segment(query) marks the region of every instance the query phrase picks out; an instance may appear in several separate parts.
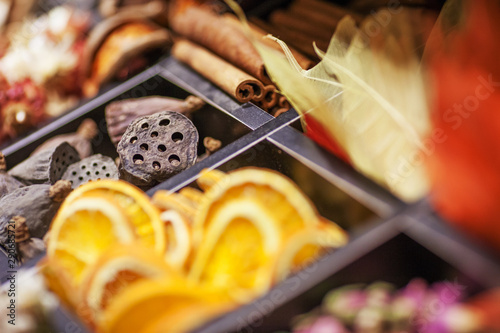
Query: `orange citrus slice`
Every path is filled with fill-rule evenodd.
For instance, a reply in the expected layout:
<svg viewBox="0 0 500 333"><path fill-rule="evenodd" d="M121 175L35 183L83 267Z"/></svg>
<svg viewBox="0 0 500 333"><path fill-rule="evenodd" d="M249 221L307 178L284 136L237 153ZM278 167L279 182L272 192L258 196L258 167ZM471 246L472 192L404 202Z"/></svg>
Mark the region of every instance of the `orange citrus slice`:
<svg viewBox="0 0 500 333"><path fill-rule="evenodd" d="M142 191L136 187L124 181L106 180L100 180L87 183L79 187L75 190L67 197L60 210L64 210L65 206L71 204L75 199L90 197L105 199L111 201L118 206L134 226L134 231L141 243L148 247L153 248L159 253L164 253L165 249L165 236L163 224L159 216L160 212L150 201L150 198Z"/></svg>
<svg viewBox="0 0 500 333"><path fill-rule="evenodd" d="M216 169L211 170L207 169L205 169L200 172L199 177L197 180L197 183L200 188L205 191L209 190L212 186L216 184L226 177L226 173L223 172Z"/></svg>
<svg viewBox="0 0 500 333"><path fill-rule="evenodd" d="M243 302L268 290L272 283L274 267L278 254L289 238L302 229L315 227L320 223L316 211L310 202L290 180L278 173L265 169L243 168L221 177L217 171L218 182L211 185L200 202L199 209L194 221L193 232L193 240L196 252L189 277L199 282L227 288L235 298ZM204 172L203 177L207 179L212 171Z"/></svg>
<svg viewBox="0 0 500 333"><path fill-rule="evenodd" d="M78 286L81 281L85 268L92 264L107 250L119 243L132 243L135 239L134 228L121 209L112 202L104 198L79 198L61 208L50 226L50 236L47 246L47 254L50 260L56 260L72 278L72 284Z"/></svg>
<svg viewBox="0 0 500 333"><path fill-rule="evenodd" d="M314 229L304 229L298 232L289 239L281 251L276 264L275 278L273 279L277 282L284 280L287 276L298 271L306 266L311 264L329 249L338 248L347 244L348 238L346 232L338 226L332 222L323 222Z"/></svg>
<svg viewBox="0 0 500 333"><path fill-rule="evenodd" d="M102 319L99 323L99 332L113 333L159 331L153 329L147 330L147 326L153 326L164 325L164 330L158 332L180 332L176 328L182 327L184 332L188 327L193 328L209 318L201 310L211 309L210 317L232 309L234 305L225 293L214 289L195 285L189 285L182 281L144 280L131 285L113 299L108 308L104 311Z"/></svg>
<svg viewBox="0 0 500 333"><path fill-rule="evenodd" d="M82 303L89 307L92 318L97 318L101 311L105 309L114 297L133 284L144 279L167 279L178 278L178 273L172 268L167 265L161 256L152 250L137 243L133 245L123 246L118 246L101 256L97 262L87 270L81 289L81 297Z"/></svg>
<svg viewBox="0 0 500 333"><path fill-rule="evenodd" d="M158 190L153 196L152 201L155 206L162 210L174 210L180 213L184 216L188 218L189 223L191 224L196 214L197 208L197 204L183 195L164 190Z"/></svg>
<svg viewBox="0 0 500 333"><path fill-rule="evenodd" d="M165 224L167 243L167 248L165 258L166 262L178 269L182 269L186 262L186 261L190 254L191 248L191 233L188 220L178 212L174 210L168 210L161 213L161 218Z"/></svg>

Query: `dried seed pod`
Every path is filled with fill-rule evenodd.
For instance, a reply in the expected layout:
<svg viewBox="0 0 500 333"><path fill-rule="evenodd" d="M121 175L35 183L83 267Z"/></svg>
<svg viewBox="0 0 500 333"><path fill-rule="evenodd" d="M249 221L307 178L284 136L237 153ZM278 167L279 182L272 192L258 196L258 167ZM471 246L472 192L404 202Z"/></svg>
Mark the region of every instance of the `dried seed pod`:
<svg viewBox="0 0 500 333"><path fill-rule="evenodd" d="M215 139L211 137L205 137L203 141L203 144L205 148L206 152L198 157L197 162L199 162L203 160L211 155L220 149L222 145L222 141Z"/></svg>
<svg viewBox="0 0 500 333"><path fill-rule="evenodd" d="M112 141L116 146L132 121L139 117L151 115L161 111L166 110L179 112L190 118L191 113L196 111L205 105L205 102L196 96L189 96L184 100L177 99L169 97L164 97L155 96L133 99L128 99L114 102L108 105L105 111L108 133Z"/></svg>
<svg viewBox="0 0 500 333"><path fill-rule="evenodd" d="M16 244L18 261L22 264L31 259L45 252L45 247L44 243L41 239L37 238L32 238L28 227L26 223L26 219L21 216L14 216L11 220L15 226L15 242Z"/></svg>
<svg viewBox="0 0 500 333"><path fill-rule="evenodd" d="M149 186L165 180L173 175L182 171L195 163L197 156L197 148L199 136L196 128L188 118L181 114L170 111L163 111L150 116L141 117L131 123L118 145L118 151L121 161L121 173L123 178L139 186Z"/></svg>
<svg viewBox="0 0 500 333"><path fill-rule="evenodd" d="M21 215L26 218L26 224L32 237L38 238L42 239L49 228L51 222L65 196L69 193L68 188L70 189L70 183L65 181L59 181L53 186L45 184L27 186L16 190L0 199L0 245L5 247L10 236L7 227L11 219L15 216Z"/></svg>
<svg viewBox="0 0 500 333"><path fill-rule="evenodd" d="M42 145L38 146L32 154L35 155L45 150L53 149L61 144L61 143L66 142L76 149L80 156L80 158L86 158L92 154L92 147L91 140L98 134L98 130L97 125L92 119L84 119L75 133L59 135L52 138L43 143Z"/></svg>
<svg viewBox="0 0 500 333"><path fill-rule="evenodd" d="M83 184L93 180L108 179L119 179L119 172L114 160L111 158L100 154L96 154L82 160L69 166L62 177L62 179L70 181L73 189Z"/></svg>
<svg viewBox="0 0 500 333"><path fill-rule="evenodd" d="M8 173L27 185L36 184L52 184L61 179L61 177L69 165L80 160L78 152L70 145L66 142L64 142L52 149L46 150L30 157L13 168Z"/></svg>
<svg viewBox="0 0 500 333"><path fill-rule="evenodd" d="M6 195L12 191L16 189L24 186L23 184L13 177L7 174L6 171L6 164L5 157L0 151L0 198Z"/></svg>
<svg viewBox="0 0 500 333"><path fill-rule="evenodd" d="M144 18L142 12L124 12L115 15L101 22L93 28L87 41L82 68L84 76L87 80L84 86L86 96L92 96L96 94L99 87L115 78L120 78L145 67L148 61L143 56L151 50L165 48L170 42L170 36L167 30Z"/></svg>

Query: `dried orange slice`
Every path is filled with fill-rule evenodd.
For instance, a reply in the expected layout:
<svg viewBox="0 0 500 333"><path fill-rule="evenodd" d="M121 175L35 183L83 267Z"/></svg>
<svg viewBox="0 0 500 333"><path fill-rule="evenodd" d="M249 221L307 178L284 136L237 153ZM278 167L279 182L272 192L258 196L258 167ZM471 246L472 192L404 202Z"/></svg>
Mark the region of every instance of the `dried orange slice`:
<svg viewBox="0 0 500 333"><path fill-rule="evenodd" d="M66 199L60 210L64 210L65 206L71 204L75 199L90 197L106 199L111 201L119 207L134 226L134 231L141 243L148 247L153 248L159 253L164 253L165 249L165 236L163 224L159 216L160 212L150 201L149 197L142 191L136 187L124 181L106 180L98 180L82 185L72 192Z"/></svg>
<svg viewBox="0 0 500 333"><path fill-rule="evenodd" d="M97 262L88 269L82 283L80 300L82 304L89 308L91 319L97 318L101 311L105 309L114 297L133 284L144 279L172 279L179 278L177 271L167 265L162 256L150 249L137 244L126 246L118 246L101 256Z"/></svg>
<svg viewBox="0 0 500 333"><path fill-rule="evenodd" d="M165 258L166 262L178 269L182 269L186 262L190 254L191 248L191 233L188 220L178 212L174 210L168 210L161 213L161 218L164 222L167 236L167 248Z"/></svg>
<svg viewBox="0 0 500 333"><path fill-rule="evenodd" d="M155 206L162 210L174 210L180 213L184 216L188 218L190 225L192 222L196 213L198 204L189 199L185 196L180 194L164 190L158 190L153 196L152 201Z"/></svg>
<svg viewBox="0 0 500 333"><path fill-rule="evenodd" d="M337 225L335 223L324 220L315 229L304 229L298 232L288 240L281 251L277 261L274 281L278 282L285 279L289 275L296 272L308 265L311 264L329 249L338 248L346 245L348 240L347 233Z"/></svg>
<svg viewBox="0 0 500 333"><path fill-rule="evenodd" d="M56 260L72 278L71 283L76 286L80 284L85 268L94 263L100 255L118 243L131 243L135 240L134 227L120 208L106 198L87 198L83 197L70 202L60 209L50 228L50 236L47 248L48 261Z"/></svg>
<svg viewBox="0 0 500 333"><path fill-rule="evenodd" d="M200 188L205 191L209 190L212 186L216 184L226 177L226 173L223 172L216 169L211 170L207 169L205 169L200 172L199 177L197 180L197 183Z"/></svg>
<svg viewBox="0 0 500 333"><path fill-rule="evenodd" d="M200 319L204 321L210 318L200 310L210 310L210 317L229 310L235 306L224 292L210 288L188 284L184 282L176 281L153 280L149 281L143 280L130 286L114 298L109 307L104 311L102 319L99 323L98 332L114 333L131 332L183 332L177 328L182 327L183 331L194 326L201 324ZM154 329L155 324L157 328L163 326L164 330L160 331ZM148 331L147 326L153 327Z"/></svg>
<svg viewBox="0 0 500 333"><path fill-rule="evenodd" d="M217 171L218 182L211 185L204 196L194 221L193 234L194 245L197 251L190 272L190 278L205 283L228 288L235 297L243 301L247 296L252 297L266 291L271 285L276 257L287 240L300 230L315 227L319 224L316 210L295 184L280 174L266 169L244 168L230 173L223 177ZM212 171L203 173L204 179L211 179L209 176Z"/></svg>

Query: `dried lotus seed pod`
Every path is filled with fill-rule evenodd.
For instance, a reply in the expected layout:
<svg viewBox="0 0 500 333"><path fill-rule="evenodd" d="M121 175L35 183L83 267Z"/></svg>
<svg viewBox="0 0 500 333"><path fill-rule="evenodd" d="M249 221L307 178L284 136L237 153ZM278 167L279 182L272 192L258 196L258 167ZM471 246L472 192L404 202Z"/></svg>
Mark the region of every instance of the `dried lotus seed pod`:
<svg viewBox="0 0 500 333"><path fill-rule="evenodd" d="M189 119L183 115L173 111L163 111L153 115L139 118L131 123L118 145L118 151L121 162L121 174L123 178L139 186L151 186L157 182L161 182L193 165L197 158L197 149L199 137L197 129Z"/></svg>
<svg viewBox="0 0 500 333"><path fill-rule="evenodd" d="M11 169L8 173L22 182L27 185L36 184L53 184L59 180L69 165L80 160L78 152L70 145L66 142L64 142L52 149L43 151L30 157Z"/></svg>
<svg viewBox="0 0 500 333"><path fill-rule="evenodd" d="M6 173L6 164L5 157L0 151L0 198L6 195L16 189L24 186L23 184L16 179Z"/></svg>
<svg viewBox="0 0 500 333"><path fill-rule="evenodd" d="M82 160L69 166L62 177L62 179L70 181L73 189L83 184L93 180L108 179L119 179L119 172L114 160L111 158L100 154L96 154Z"/></svg>
<svg viewBox="0 0 500 333"><path fill-rule="evenodd" d="M98 134L98 130L97 125L93 120L88 118L82 121L82 122L75 133L65 134L59 135L52 138L48 140L41 145L36 148L32 155L35 155L45 150L52 149L64 142L66 142L76 149L80 156L80 158L86 158L92 154L92 146L91 142L94 137Z"/></svg>
<svg viewBox="0 0 500 333"><path fill-rule="evenodd" d="M26 220L26 226L28 227L31 237L42 238L49 228L51 222L61 204L63 199L69 194L70 188L69 182L63 181L59 181L54 185L43 184L27 186L16 190L0 199L0 245L5 247L9 236L7 226L10 220L15 216L23 216Z"/></svg>

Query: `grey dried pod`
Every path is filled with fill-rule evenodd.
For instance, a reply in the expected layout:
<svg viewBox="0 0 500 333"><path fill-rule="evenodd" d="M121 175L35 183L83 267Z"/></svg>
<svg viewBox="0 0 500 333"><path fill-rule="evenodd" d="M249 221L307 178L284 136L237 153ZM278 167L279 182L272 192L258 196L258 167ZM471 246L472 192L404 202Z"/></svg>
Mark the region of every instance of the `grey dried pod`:
<svg viewBox="0 0 500 333"><path fill-rule="evenodd" d="M69 181L59 181L53 185L42 184L27 186L16 190L0 199L0 245L6 247L9 237L9 232L7 229L10 220L15 216L23 216L26 220L26 224L31 236L42 239L49 228L51 222L65 197L71 192L71 185Z"/></svg>
<svg viewBox="0 0 500 333"><path fill-rule="evenodd" d="M24 186L24 184L23 184L13 177L7 174L6 169L6 164L5 157L0 151L0 198L6 195L14 190Z"/></svg>
<svg viewBox="0 0 500 333"><path fill-rule="evenodd" d="M41 152L46 150L53 149L61 144L61 143L66 142L76 149L82 159L92 155L92 146L91 142L94 137L98 134L98 130L97 125L92 119L84 119L75 133L65 134L56 136L48 140L36 148L32 155L35 155Z"/></svg>
<svg viewBox="0 0 500 333"><path fill-rule="evenodd" d="M163 111L150 116L141 117L131 123L118 145L118 152L121 162L121 177L137 186L152 186L157 182L161 182L191 166L197 161L197 149L199 137L197 129L189 119L180 113L169 111Z"/></svg>
<svg viewBox="0 0 500 333"><path fill-rule="evenodd" d="M68 166L80 160L79 154L71 145L66 142L62 142L55 148L43 151L30 157L13 168L8 173L22 182L27 185L36 184L53 184L61 178Z"/></svg>
<svg viewBox="0 0 500 333"><path fill-rule="evenodd" d="M28 227L26 223L26 219L21 216L14 216L10 222L14 224L15 228L15 245L16 243L18 261L22 264L29 260L34 258L39 255L45 252L45 247L44 243L41 239L37 238L32 238Z"/></svg>
<svg viewBox="0 0 500 333"><path fill-rule="evenodd" d="M64 174L63 173L62 179L70 181L73 189L83 184L93 180L108 179L119 179L119 172L114 160L111 158L100 154L96 154L82 160L69 166Z"/></svg>
<svg viewBox="0 0 500 333"><path fill-rule="evenodd" d="M113 102L106 107L105 114L108 131L108 133L112 141L116 146L132 121L139 117L151 115L161 111L167 110L181 113L188 117L194 112L198 110L205 105L205 102L196 96L189 96L184 100L168 97L153 96L134 99L129 99Z"/></svg>

